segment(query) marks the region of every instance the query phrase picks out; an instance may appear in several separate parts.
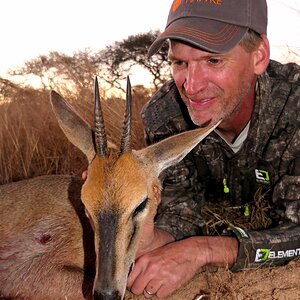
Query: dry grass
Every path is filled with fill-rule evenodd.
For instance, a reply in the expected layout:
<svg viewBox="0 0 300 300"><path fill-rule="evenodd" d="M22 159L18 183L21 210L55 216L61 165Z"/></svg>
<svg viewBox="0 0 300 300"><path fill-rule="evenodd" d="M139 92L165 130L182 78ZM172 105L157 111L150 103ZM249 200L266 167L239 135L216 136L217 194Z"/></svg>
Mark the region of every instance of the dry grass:
<svg viewBox="0 0 300 300"><path fill-rule="evenodd" d="M4 101L1 101L0 108L0 184L46 174L63 174L80 175L87 166L87 162L85 156L68 141L58 126L57 122L50 106L49 93L30 89L15 89L6 91ZM116 144L119 144L124 111L124 99L108 99L102 103L108 136L108 138ZM134 94L133 125L133 148L140 148L144 146L143 129L139 115L139 111L147 99L139 90ZM92 112L93 104L91 91L85 93L90 98L78 100L75 95L70 101L85 118L90 124L92 119Z"/></svg>
<svg viewBox="0 0 300 300"><path fill-rule="evenodd" d="M238 226L242 228L254 230L267 228L271 225L272 221L269 215L271 208L270 204L265 199L265 195L259 189L255 195L253 203L248 203L247 206L249 214L245 216L245 206L238 206L234 207L230 204L225 201L220 203L206 203L202 210L202 213L206 221L206 234L212 235L221 233L225 228Z"/></svg>

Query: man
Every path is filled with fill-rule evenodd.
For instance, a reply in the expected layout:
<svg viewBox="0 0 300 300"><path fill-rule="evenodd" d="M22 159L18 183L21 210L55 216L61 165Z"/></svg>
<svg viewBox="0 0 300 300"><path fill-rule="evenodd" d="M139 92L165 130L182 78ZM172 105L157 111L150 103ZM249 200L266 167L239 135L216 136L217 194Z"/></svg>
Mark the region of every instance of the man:
<svg viewBox="0 0 300 300"><path fill-rule="evenodd" d="M279 265L300 255L300 135L299 127L300 117L300 68L294 64L282 65L269 59L269 44L267 36L267 5L265 0L238 0L195 1L175 0L172 5L165 30L150 47L149 55L155 54L165 40L169 41L169 58L174 79L163 85L146 106L142 114L149 143L153 143L170 135L212 122L222 121L218 128L202 142L179 164L167 171L163 179L162 201L155 219L155 225L150 219L138 252L139 257L128 281L128 287L134 294L143 294L147 299L154 295L160 298L166 297L189 280L205 265L228 267L234 271L252 267ZM229 223L236 224L238 219L245 219L244 225L215 228L215 234L207 234L207 220L202 216L208 205L212 207L226 205L228 209L236 212L237 219ZM254 226L250 221L260 214L266 219Z"/></svg>

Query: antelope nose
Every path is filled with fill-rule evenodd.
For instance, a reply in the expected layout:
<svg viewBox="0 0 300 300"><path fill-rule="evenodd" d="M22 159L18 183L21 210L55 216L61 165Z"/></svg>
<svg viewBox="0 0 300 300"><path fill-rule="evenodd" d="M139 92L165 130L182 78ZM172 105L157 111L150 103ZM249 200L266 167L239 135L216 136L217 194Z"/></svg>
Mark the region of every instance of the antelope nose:
<svg viewBox="0 0 300 300"><path fill-rule="evenodd" d="M95 290L93 296L94 300L121 300L122 298L122 297L119 292L115 290L109 291L99 291Z"/></svg>

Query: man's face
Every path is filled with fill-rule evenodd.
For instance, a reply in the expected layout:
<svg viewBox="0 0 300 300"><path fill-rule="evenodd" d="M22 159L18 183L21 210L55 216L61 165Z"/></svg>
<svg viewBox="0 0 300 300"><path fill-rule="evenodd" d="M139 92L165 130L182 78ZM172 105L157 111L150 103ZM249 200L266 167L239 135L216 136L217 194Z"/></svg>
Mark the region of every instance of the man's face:
<svg viewBox="0 0 300 300"><path fill-rule="evenodd" d="M254 71L253 54L247 52L239 45L230 51L224 54L215 54L207 52L179 42L171 41L170 43L169 58L171 63L173 76L177 87L194 123L200 126L205 124L211 120L215 123L222 118L225 121L237 114L252 107L254 95L254 85L256 78Z"/></svg>

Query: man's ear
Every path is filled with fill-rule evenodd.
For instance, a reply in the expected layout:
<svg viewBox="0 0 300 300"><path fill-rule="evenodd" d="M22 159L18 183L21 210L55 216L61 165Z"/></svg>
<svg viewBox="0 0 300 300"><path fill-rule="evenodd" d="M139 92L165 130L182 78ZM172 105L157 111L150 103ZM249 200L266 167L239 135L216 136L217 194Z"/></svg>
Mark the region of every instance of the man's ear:
<svg viewBox="0 0 300 300"><path fill-rule="evenodd" d="M259 75L263 74L267 67L269 63L270 57L270 46L269 41L266 35L264 34L261 35L262 40L260 44L256 50L254 52L254 70L255 74L259 76Z"/></svg>

